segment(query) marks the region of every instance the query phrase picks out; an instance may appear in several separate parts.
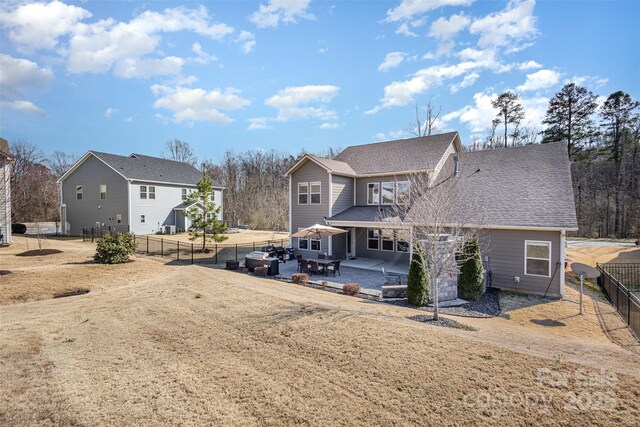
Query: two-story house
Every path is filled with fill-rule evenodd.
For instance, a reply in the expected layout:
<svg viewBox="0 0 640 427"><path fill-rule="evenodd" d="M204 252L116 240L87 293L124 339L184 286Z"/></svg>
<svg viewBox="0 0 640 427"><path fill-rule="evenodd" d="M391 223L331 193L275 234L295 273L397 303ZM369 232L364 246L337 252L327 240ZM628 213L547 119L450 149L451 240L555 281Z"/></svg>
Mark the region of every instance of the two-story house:
<svg viewBox="0 0 640 427"><path fill-rule="evenodd" d="M348 233L320 239L291 239L291 245L304 256L325 253L342 258L370 258L409 264L411 247L405 236L412 233L394 233L393 228L411 228L410 224L400 223L392 225L382 219L400 199L411 203L411 176L426 174L428 182L436 182L446 174L455 174L460 186L469 190L466 199L470 207L483 206L482 224L468 224L482 227L479 236L485 250L483 258L486 270L491 272L491 286L539 294L560 295L564 293L565 233L577 229L569 160L564 144L548 144L480 151L463 151L458 132L437 135L348 147L332 160L306 154L288 171L290 191L290 233L317 223L322 223L346 229Z"/></svg>
<svg viewBox="0 0 640 427"><path fill-rule="evenodd" d="M138 154L124 156L94 151L89 151L64 174L59 180L61 196L61 212L62 224L69 224L69 229L63 229L63 234L80 235L83 228L94 227L111 227L117 230L128 231L138 234L148 234L166 231L164 226L175 226L176 231L185 231L191 226L183 213L187 207L184 202L189 192L195 190L197 182L202 178L202 172L188 163L180 162ZM213 200L217 206L223 206L223 186L214 182ZM219 217L222 219L222 207Z"/></svg>
<svg viewBox="0 0 640 427"><path fill-rule="evenodd" d="M11 166L14 160L9 151L9 145L7 141L1 138L0 139L0 237L0 244L7 244L11 243L11 189L10 184L11 170Z"/></svg>

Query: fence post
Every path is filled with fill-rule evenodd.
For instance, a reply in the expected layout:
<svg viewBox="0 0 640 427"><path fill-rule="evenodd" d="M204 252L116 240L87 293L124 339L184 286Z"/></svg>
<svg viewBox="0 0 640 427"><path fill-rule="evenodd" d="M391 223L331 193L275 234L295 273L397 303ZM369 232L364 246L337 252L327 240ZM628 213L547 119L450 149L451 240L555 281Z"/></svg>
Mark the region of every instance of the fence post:
<svg viewBox="0 0 640 427"><path fill-rule="evenodd" d="M237 262L238 258L238 244L236 244L235 251L235 259Z"/></svg>
<svg viewBox="0 0 640 427"><path fill-rule="evenodd" d="M177 241L177 261L181 260L180 259L180 241Z"/></svg>
<svg viewBox="0 0 640 427"><path fill-rule="evenodd" d="M161 257L163 257L163 238L161 238Z"/></svg>
<svg viewBox="0 0 640 427"><path fill-rule="evenodd" d="M149 253L149 237L147 234L146 239L146 252L148 256Z"/></svg>
<svg viewBox="0 0 640 427"><path fill-rule="evenodd" d="M216 242L214 249L215 251L215 264L219 263L218 262L218 246Z"/></svg>
<svg viewBox="0 0 640 427"><path fill-rule="evenodd" d="M194 262L194 246L192 242L191 247L191 264L195 263Z"/></svg>

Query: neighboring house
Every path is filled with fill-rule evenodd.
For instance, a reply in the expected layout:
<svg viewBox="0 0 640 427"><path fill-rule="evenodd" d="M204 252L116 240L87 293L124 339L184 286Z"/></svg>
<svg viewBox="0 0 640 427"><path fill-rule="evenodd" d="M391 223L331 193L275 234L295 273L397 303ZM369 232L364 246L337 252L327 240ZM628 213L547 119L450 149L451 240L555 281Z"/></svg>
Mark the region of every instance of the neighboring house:
<svg viewBox="0 0 640 427"><path fill-rule="evenodd" d="M167 225L174 225L177 231L186 231L190 226L188 219L184 217L185 206L184 201L189 192L196 190L196 185L203 173L190 164L133 153L129 157L93 151L89 151L59 179L61 195L61 212L62 224L69 223L69 228L62 234L81 235L83 228L94 227L111 227L117 230L130 231L136 234L146 234L164 232ZM213 201L220 207L223 202L223 187L214 182ZM219 219L223 218L221 209Z"/></svg>
<svg viewBox="0 0 640 427"><path fill-rule="evenodd" d="M0 139L0 237L0 244L6 244L11 243L11 190L10 186L11 166L14 160L9 151L9 146L7 141L1 138Z"/></svg>
<svg viewBox="0 0 640 427"><path fill-rule="evenodd" d="M411 197L410 177L415 174L427 174L430 183L453 175L454 163L458 157L458 183L470 193L469 206L483 206L482 226L479 238L484 247L483 260L486 271L491 271L491 286L543 295L549 285L548 295L564 295L565 232L577 230L573 192L566 146L562 144L546 144L482 151L463 151L458 132L348 147L332 160L306 154L287 172L290 188L290 233L318 222L346 229L348 233L318 240L291 238L291 244L305 256L326 253L343 258L372 258L408 264L411 250L408 242L394 238L394 233L381 219L393 206L396 197ZM412 228L401 222L396 228Z"/></svg>

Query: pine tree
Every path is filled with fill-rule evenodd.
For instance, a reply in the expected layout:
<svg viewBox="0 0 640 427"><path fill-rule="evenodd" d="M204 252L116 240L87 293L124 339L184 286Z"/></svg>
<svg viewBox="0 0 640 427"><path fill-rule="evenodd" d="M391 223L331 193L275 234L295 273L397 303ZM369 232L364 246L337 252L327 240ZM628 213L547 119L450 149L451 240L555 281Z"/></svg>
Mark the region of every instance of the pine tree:
<svg viewBox="0 0 640 427"><path fill-rule="evenodd" d="M515 137L520 123L524 118L524 110L520 102L518 94L508 91L499 95L497 99L492 100L492 107L498 110L498 114L496 116L496 123L504 123L504 146L508 147L508 124L513 124L516 130L513 134L513 141L515 146Z"/></svg>
<svg viewBox="0 0 640 427"><path fill-rule="evenodd" d="M465 242L462 257L462 265L458 281L458 291L460 297L466 299L477 300L482 293L483 287L483 276L482 272L483 268L477 236Z"/></svg>
<svg viewBox="0 0 640 427"><path fill-rule="evenodd" d="M596 135L596 129L594 124L593 115L597 107L596 96L585 88L569 82L550 100L546 116L542 123L549 126L542 132L543 138L541 143L560 142L567 142L568 156L573 159L582 149L584 144Z"/></svg>
<svg viewBox="0 0 640 427"><path fill-rule="evenodd" d="M428 304L430 297L430 289L429 272L423 245L417 244L414 249L409 270L407 292L408 301L411 305L418 306L425 306Z"/></svg>
<svg viewBox="0 0 640 427"><path fill-rule="evenodd" d="M222 207L216 205L212 199L213 189L213 184L211 179L203 174L203 176L197 184L197 190L188 194L185 203L189 208L185 211L185 215L191 222L191 227L188 231L190 235L190 240L196 240L202 236L202 250L205 250L207 241L222 242L228 238L221 234L227 229L226 225L217 219Z"/></svg>

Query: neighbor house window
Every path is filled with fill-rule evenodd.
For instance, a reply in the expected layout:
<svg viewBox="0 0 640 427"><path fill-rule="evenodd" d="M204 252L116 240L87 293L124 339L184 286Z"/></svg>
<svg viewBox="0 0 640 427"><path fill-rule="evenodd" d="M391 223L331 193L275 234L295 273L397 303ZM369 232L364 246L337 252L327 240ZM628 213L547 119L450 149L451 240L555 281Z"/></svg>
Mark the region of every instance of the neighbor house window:
<svg viewBox="0 0 640 427"><path fill-rule="evenodd" d="M379 239L380 241L380 237L379 230L377 229L373 229L369 228L368 230L367 228L367 248L371 250L379 250L380 244Z"/></svg>
<svg viewBox="0 0 640 427"><path fill-rule="evenodd" d="M310 249L313 251L321 251L321 240L317 239L309 239L310 245Z"/></svg>
<svg viewBox="0 0 640 427"><path fill-rule="evenodd" d="M528 275L550 277L551 273L551 242L547 241L525 241L525 274Z"/></svg>
<svg viewBox="0 0 640 427"><path fill-rule="evenodd" d="M309 248L309 243L308 239L302 238L298 238L298 248L301 250L308 250ZM298 228L298 231L302 230L304 228Z"/></svg>
<svg viewBox="0 0 640 427"><path fill-rule="evenodd" d="M151 199L155 199L155 186L149 186L148 189L149 194L148 195L149 197L147 198Z"/></svg>
<svg viewBox="0 0 640 427"><path fill-rule="evenodd" d="M396 204L408 204L410 197L410 181L401 181L396 184Z"/></svg>
<svg viewBox="0 0 640 427"><path fill-rule="evenodd" d="M380 185L382 185L382 204L393 204L394 202L394 183L392 182L384 182Z"/></svg>
<svg viewBox="0 0 640 427"><path fill-rule="evenodd" d="M76 199L78 200L82 200L83 198L83 186L76 186Z"/></svg>
<svg viewBox="0 0 640 427"><path fill-rule="evenodd" d="M381 242L382 242L381 246L383 251L394 251L394 243L393 232L388 230L381 230Z"/></svg>
<svg viewBox="0 0 640 427"><path fill-rule="evenodd" d="M213 201L211 202L215 201L215 192L212 191L211 195L210 196L210 201Z"/></svg>
<svg viewBox="0 0 640 427"><path fill-rule="evenodd" d="M298 183L298 204L303 205L308 203L309 188L308 183L304 182L305 183Z"/></svg>
<svg viewBox="0 0 640 427"><path fill-rule="evenodd" d="M140 186L140 199L147 199L147 186Z"/></svg>
<svg viewBox="0 0 640 427"><path fill-rule="evenodd" d="M379 183L368 183L367 202L368 205L378 205L380 200L379 187Z"/></svg>
<svg viewBox="0 0 640 427"><path fill-rule="evenodd" d="M146 223L146 216L145 214L141 214L140 217L140 223Z"/></svg>
<svg viewBox="0 0 640 427"><path fill-rule="evenodd" d="M100 195L99 193L100 200L106 200L107 198L107 185L105 184L101 184L100 187Z"/></svg>
<svg viewBox="0 0 640 427"><path fill-rule="evenodd" d="M321 202L321 183L319 182L311 182L310 185L310 203L313 204L320 204Z"/></svg>
<svg viewBox="0 0 640 427"><path fill-rule="evenodd" d="M187 198L187 189L182 189L181 192L181 196L183 201L185 201Z"/></svg>

